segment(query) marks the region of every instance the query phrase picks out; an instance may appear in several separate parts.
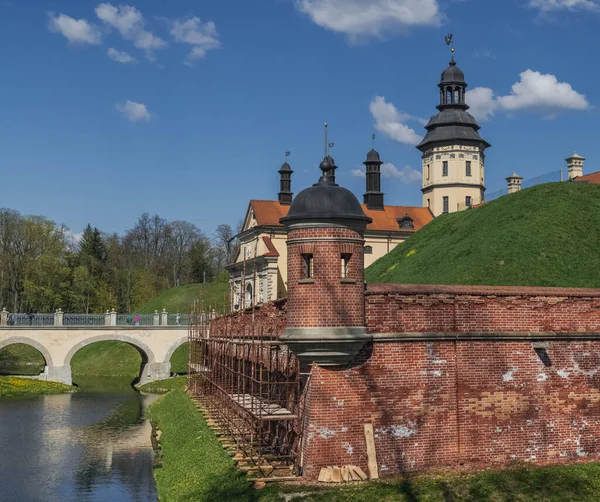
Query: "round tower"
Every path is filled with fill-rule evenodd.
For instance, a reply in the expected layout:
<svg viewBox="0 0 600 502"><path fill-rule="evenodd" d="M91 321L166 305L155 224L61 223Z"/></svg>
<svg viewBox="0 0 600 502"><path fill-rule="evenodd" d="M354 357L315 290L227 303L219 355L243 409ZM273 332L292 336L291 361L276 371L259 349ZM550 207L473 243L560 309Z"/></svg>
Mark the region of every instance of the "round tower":
<svg viewBox="0 0 600 502"><path fill-rule="evenodd" d="M427 134L417 147L422 153L422 164L423 174L422 181L423 207L429 207L434 216L449 212L454 212L484 200L484 175L485 149L492 146L478 135L480 127L474 117L467 111L469 107L465 101L467 84L463 74L453 57L448 66L442 73L438 86L440 90L440 103L437 107L439 113L431 117L426 126Z"/></svg>
<svg viewBox="0 0 600 502"><path fill-rule="evenodd" d="M364 234L366 227L372 220L365 215L357 198L352 192L334 183L335 161L328 155L319 166L324 173L316 184L300 192L293 201L287 215L280 220L287 230L288 274L287 326L283 338L302 363L316 363L322 366L345 365L351 361L370 338L365 327L364 283Z"/></svg>

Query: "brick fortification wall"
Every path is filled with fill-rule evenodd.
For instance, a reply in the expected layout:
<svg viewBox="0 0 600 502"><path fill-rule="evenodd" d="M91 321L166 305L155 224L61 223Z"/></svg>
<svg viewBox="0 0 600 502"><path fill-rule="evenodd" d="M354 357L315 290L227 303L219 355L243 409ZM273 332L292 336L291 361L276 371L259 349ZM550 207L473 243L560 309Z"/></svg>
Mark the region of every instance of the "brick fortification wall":
<svg viewBox="0 0 600 502"><path fill-rule="evenodd" d="M254 307L245 309L244 311L229 314L215 318L211 322L211 333L218 334L222 336L232 333L238 334L249 333L253 330L257 333L260 329L265 333L271 332L275 335L282 336L286 323L286 299L281 299Z"/></svg>
<svg viewBox="0 0 600 502"><path fill-rule="evenodd" d="M314 366L306 402L306 422L303 447L304 473L309 478L316 477L321 466L354 464L367 467L364 423L373 423L378 464L381 475L447 466L533 461L539 463L552 463L579 460L600 460L600 290L441 286L373 285L365 295L367 324L375 340L351 366L334 370Z"/></svg>

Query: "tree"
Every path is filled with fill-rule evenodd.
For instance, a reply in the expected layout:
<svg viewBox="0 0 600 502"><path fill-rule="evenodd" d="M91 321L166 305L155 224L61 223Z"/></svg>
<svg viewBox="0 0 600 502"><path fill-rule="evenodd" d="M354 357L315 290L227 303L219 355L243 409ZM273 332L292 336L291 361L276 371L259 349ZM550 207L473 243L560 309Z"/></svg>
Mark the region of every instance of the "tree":
<svg viewBox="0 0 600 502"><path fill-rule="evenodd" d="M216 245L222 252L224 256L225 264L229 264L231 260L232 256L232 251L234 246L233 242L236 236L234 234L232 229L230 225L226 224L220 224L217 228L215 232L215 241Z"/></svg>
<svg viewBox="0 0 600 502"><path fill-rule="evenodd" d="M201 233L199 229L191 223L184 221L175 221L170 223L169 248L170 259L172 271L173 286L180 286L181 275L186 261L187 256L194 245L201 237Z"/></svg>

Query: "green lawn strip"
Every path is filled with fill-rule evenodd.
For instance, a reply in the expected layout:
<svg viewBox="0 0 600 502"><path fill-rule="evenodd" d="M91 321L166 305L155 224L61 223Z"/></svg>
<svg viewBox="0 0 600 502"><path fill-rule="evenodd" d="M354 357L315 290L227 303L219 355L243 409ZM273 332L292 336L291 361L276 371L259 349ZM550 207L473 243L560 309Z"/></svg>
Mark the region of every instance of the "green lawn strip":
<svg viewBox="0 0 600 502"><path fill-rule="evenodd" d="M16 396L39 395L57 394L74 392L75 388L61 383L51 382L29 379L7 376L0 376L0 396Z"/></svg>
<svg viewBox="0 0 600 502"><path fill-rule="evenodd" d="M117 341L102 341L87 345L76 352L71 361L72 372L74 376L125 376L133 378L137 377L140 372L140 367L142 360L141 356L137 349L126 343Z"/></svg>
<svg viewBox="0 0 600 502"><path fill-rule="evenodd" d="M0 374L11 375L38 375L44 370L45 364L44 358L38 350L31 346L24 344L19 343L12 344L0 349Z"/></svg>
<svg viewBox="0 0 600 502"><path fill-rule="evenodd" d="M187 369L189 353L189 344L190 343L186 342L175 350L175 351L171 357L171 372L177 374L187 374Z"/></svg>
<svg viewBox="0 0 600 502"><path fill-rule="evenodd" d="M182 390L186 387L187 383L187 377L183 376L179 376L168 379L152 382L139 386L138 388L140 391L152 393L165 393L174 390Z"/></svg>
<svg viewBox="0 0 600 502"><path fill-rule="evenodd" d="M149 416L161 433L160 442L163 449L163 465L155 470L155 475L159 497L162 502L217 501L245 501L256 500L250 484L243 475L239 474L230 458L226 453L203 417L196 409L192 401L183 391L175 390L158 399L149 407Z"/></svg>
<svg viewBox="0 0 600 502"><path fill-rule="evenodd" d="M584 287L600 287L600 255L596 246L600 239L600 185L577 183L551 183L533 187L497 199L483 206L469 210L440 216L365 270L367 283L457 284L482 285Z"/></svg>
<svg viewBox="0 0 600 502"><path fill-rule="evenodd" d="M213 308L220 313L229 308L229 286L228 281L220 282L190 284L169 289L165 291L155 298L136 309L136 313L147 314L153 314L155 311L162 312L163 308L170 314L174 314L178 312L181 314L187 314L191 313L194 302L202 302L206 310Z"/></svg>

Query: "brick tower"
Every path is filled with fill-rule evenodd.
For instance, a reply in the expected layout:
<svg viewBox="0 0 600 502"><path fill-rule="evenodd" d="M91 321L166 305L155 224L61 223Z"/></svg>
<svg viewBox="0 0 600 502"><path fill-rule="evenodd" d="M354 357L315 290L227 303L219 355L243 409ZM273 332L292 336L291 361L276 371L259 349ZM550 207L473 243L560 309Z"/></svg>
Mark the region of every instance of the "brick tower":
<svg viewBox="0 0 600 502"><path fill-rule="evenodd" d="M335 162L328 154L320 165L323 174L318 183L300 192L293 201L287 216L280 220L288 232L288 285L287 326L283 338L302 363L315 363L320 366L338 366L348 364L370 338L365 326L364 285L364 234L366 227L372 220L365 215L355 195L348 190L337 185L334 180Z"/></svg>

